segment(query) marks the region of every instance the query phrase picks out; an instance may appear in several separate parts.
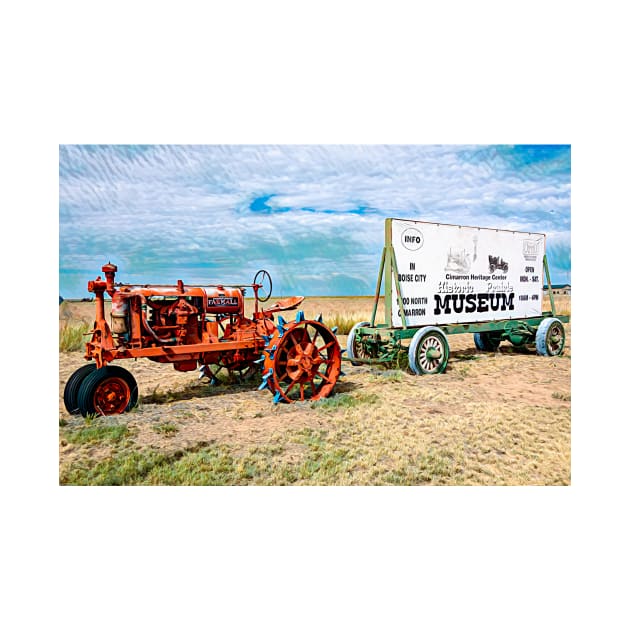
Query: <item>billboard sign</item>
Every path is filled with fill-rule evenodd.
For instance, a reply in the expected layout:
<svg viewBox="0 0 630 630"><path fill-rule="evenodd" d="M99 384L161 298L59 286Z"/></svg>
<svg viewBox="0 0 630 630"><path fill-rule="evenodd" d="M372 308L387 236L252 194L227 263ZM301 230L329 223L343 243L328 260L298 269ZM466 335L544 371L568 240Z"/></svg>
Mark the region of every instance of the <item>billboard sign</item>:
<svg viewBox="0 0 630 630"><path fill-rule="evenodd" d="M545 235L540 233L521 232L397 219L386 219L386 245L391 245L396 261L398 280L407 326L476 322L541 316L542 311ZM396 327L402 326L394 268L393 267L390 286L391 324Z"/></svg>

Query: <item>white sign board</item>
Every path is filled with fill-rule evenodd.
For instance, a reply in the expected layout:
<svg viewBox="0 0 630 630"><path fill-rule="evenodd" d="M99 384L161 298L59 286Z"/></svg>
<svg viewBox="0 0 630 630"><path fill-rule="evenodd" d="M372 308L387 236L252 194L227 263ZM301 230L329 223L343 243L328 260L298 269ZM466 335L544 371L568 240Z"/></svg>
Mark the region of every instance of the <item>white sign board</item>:
<svg viewBox="0 0 630 630"><path fill-rule="evenodd" d="M543 257L545 253L545 234L520 232L395 219L386 220L386 230L392 229L386 236L392 246L396 259L401 296L408 326L478 322L493 320L535 317L542 315L543 281ZM395 280L392 274L391 289L391 320L394 327L402 326Z"/></svg>

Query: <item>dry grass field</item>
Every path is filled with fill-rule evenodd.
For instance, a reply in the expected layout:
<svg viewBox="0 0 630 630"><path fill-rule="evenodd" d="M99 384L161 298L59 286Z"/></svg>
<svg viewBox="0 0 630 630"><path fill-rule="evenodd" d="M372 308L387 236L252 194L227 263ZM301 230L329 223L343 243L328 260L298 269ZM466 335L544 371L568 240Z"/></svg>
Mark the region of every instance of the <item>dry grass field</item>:
<svg viewBox="0 0 630 630"><path fill-rule="evenodd" d="M133 373L139 385L139 406L123 416L86 419L68 414L63 405L63 389L67 378L85 362L81 350L59 352L59 484L143 485L569 485L571 480L571 327L569 323L564 355L554 358L539 357L532 349L518 350L504 341L496 353L477 352L471 334L450 335L451 358L445 374L419 377L402 370L342 364L346 375L338 384L333 397L319 402L273 405L269 391L257 391L258 379L248 384L222 382L214 387L198 381L196 372L184 373L145 359L119 363ZM345 333L353 322L370 319L373 299L369 298L307 298L302 307L308 319L322 312L325 323ZM60 307L60 336L64 339L84 321L86 328L93 319L93 303L64 303ZM561 314L570 314L570 298L556 298L556 307ZM345 347L346 336L339 334L340 343Z"/></svg>

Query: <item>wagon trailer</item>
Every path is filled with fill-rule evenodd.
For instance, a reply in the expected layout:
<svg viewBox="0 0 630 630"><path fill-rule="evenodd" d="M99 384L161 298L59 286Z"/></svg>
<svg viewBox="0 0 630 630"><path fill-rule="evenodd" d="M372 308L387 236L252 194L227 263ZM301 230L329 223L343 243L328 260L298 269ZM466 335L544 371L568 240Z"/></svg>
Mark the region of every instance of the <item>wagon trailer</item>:
<svg viewBox="0 0 630 630"><path fill-rule="evenodd" d="M314 400L330 395L341 373L341 349L334 332L323 323L321 315L314 320L305 319L303 311L297 309L304 299L300 296L283 299L268 307L262 308L271 296L272 282L268 271L260 270L251 284L230 286L219 284L188 286L179 279L175 285L134 284L115 282L116 265L108 263L102 267L105 279L100 276L88 283L88 290L95 294L96 317L86 345L85 359L89 361L70 376L64 390L64 404L69 413L87 415L115 415L130 410L138 401L138 387L133 374L119 365L111 365L115 361L143 358L160 363L170 363L178 371L199 371L199 377L216 384L219 371L224 369L232 377L243 379L257 375L261 379L259 390L269 389L275 403ZM249 318L245 313L245 294L250 287L254 296L253 314ZM109 324L105 313L105 292L111 297L111 313ZM285 320L279 312L296 311L295 317Z"/></svg>
<svg viewBox="0 0 630 630"><path fill-rule="evenodd" d="M371 320L357 323L348 334L347 357L354 365L365 363L395 364L403 353L407 354L409 367L416 374L437 374L445 371L449 358L448 334L473 333L476 348L481 351L495 352L503 340L518 347L534 344L538 355L557 356L563 352L565 341L564 325L570 318L556 313L545 249L546 234L387 218L385 222L385 240L379 269ZM376 323L377 311L383 283L385 302L385 323ZM543 312L543 276L547 285L551 310Z"/></svg>

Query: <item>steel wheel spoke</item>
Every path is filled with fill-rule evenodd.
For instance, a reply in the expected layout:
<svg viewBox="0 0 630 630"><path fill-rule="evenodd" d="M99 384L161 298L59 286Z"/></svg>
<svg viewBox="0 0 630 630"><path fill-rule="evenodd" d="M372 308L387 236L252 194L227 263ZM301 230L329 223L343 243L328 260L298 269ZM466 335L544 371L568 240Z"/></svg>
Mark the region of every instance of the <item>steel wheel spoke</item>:
<svg viewBox="0 0 630 630"><path fill-rule="evenodd" d="M289 390L290 391L293 387L294 385L298 383L298 382L297 378L296 380L292 380L292 381L287 388L283 392L286 397L288 397Z"/></svg>
<svg viewBox="0 0 630 630"><path fill-rule="evenodd" d="M337 342L334 340L328 343L320 348L317 348L317 350L320 354L325 350L329 348L335 344Z"/></svg>
<svg viewBox="0 0 630 630"><path fill-rule="evenodd" d="M324 380L329 383L331 383L334 381L331 381L325 373L319 372L318 372L316 376L319 376Z"/></svg>

